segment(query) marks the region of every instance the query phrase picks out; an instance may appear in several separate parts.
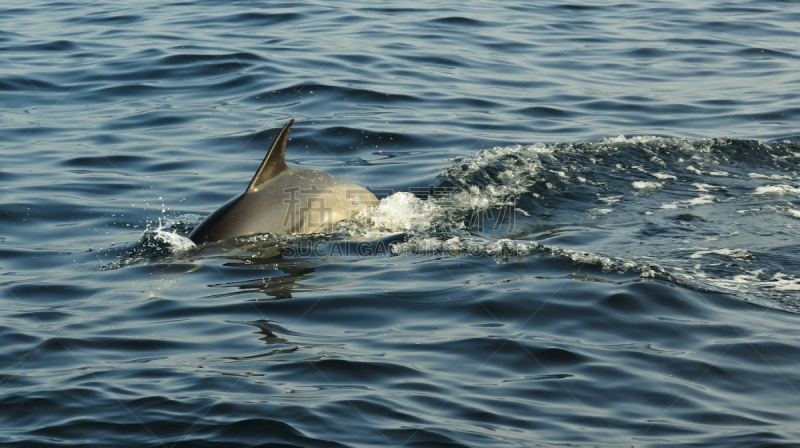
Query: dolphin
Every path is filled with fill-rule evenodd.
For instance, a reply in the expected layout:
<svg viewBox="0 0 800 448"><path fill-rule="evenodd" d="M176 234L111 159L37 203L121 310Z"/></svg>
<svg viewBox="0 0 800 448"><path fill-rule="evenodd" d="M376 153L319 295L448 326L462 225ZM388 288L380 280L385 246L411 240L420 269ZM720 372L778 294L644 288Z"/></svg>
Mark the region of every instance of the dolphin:
<svg viewBox="0 0 800 448"><path fill-rule="evenodd" d="M303 234L319 232L342 220L351 219L358 213L378 203L377 198L365 188L323 172L306 169L292 168L286 165L285 154L289 133L295 119L290 119L280 131L244 193L232 199L206 218L188 236L195 244L199 244L229 239L239 236L264 233L289 235L299 233Z"/></svg>

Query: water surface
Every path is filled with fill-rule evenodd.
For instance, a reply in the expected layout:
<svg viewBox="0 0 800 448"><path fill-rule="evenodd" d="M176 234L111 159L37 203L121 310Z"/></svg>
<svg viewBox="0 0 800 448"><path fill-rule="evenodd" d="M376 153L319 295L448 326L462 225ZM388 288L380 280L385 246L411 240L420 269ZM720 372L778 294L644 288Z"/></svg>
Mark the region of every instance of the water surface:
<svg viewBox="0 0 800 448"><path fill-rule="evenodd" d="M323 2L90 2L37 2L0 7L0 382L0 440L4 446L475 446L792 446L800 437L799 308L800 148L796 41L800 9L791 3L737 2L554 3ZM315 237L255 237L193 249L182 238L204 217L245 188L275 134L290 117L296 120L286 160L293 166L321 170L369 187L385 202L375 228L347 224Z"/></svg>

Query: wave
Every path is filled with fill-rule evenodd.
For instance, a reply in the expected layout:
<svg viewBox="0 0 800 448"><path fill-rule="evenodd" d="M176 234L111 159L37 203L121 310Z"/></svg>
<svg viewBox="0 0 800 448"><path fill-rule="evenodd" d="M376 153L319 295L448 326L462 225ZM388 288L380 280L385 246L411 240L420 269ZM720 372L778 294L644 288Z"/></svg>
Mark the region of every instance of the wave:
<svg viewBox="0 0 800 448"><path fill-rule="evenodd" d="M800 144L727 139L687 139L644 136L628 138L621 136L594 141L497 147L455 161L434 186L385 195L378 207L353 222L340 223L322 235L282 237L271 235L248 236L237 239L236 246L255 257L349 257L400 256L441 257L488 256L500 261L517 260L529 256L558 256L580 267L592 266L602 271L637 274L642 280L659 279L699 289L732 293L744 299L795 312L800 281L794 274L800 265L795 244L800 216L800 180L796 168L800 159ZM187 215L146 232L141 241L124 254L117 267L171 253L191 252L196 248L185 236L200 219L195 215Z"/></svg>

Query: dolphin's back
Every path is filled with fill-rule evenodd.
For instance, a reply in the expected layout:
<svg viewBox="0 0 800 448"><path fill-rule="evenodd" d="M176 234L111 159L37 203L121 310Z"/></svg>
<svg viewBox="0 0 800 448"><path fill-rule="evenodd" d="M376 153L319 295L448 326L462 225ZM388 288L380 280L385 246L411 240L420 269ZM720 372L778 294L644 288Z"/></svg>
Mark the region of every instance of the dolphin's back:
<svg viewBox="0 0 800 448"><path fill-rule="evenodd" d="M356 214L377 203L377 198L370 192L362 187L323 172L300 169L288 169L275 178L263 184L255 191L249 191L231 200L208 217L191 233L190 238L197 244L228 239L245 235L268 233L279 235L288 235L298 233L315 233L325 229L342 220L353 218Z"/></svg>
<svg viewBox="0 0 800 448"><path fill-rule="evenodd" d="M377 198L364 188L345 180L320 171L290 168L285 163L285 146L293 119L285 125L273 144L245 192L229 201L209 216L190 234L189 238L197 244L228 239L239 236L264 233L279 234L316 233L341 220L353 218L355 214L377 203Z"/></svg>

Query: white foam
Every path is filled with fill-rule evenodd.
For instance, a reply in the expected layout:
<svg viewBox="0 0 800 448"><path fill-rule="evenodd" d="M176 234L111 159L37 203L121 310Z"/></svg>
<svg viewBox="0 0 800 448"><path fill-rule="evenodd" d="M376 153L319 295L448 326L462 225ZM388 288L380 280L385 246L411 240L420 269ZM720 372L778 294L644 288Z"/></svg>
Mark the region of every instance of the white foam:
<svg viewBox="0 0 800 448"><path fill-rule="evenodd" d="M758 173L748 173L748 176L752 178L761 179L785 180L792 180L792 177L787 175L782 175L774 174L770 176L765 175Z"/></svg>
<svg viewBox="0 0 800 448"><path fill-rule="evenodd" d="M612 205L621 201L623 197L622 195L616 195L618 196L598 197L598 200L602 201L603 202L609 205Z"/></svg>
<svg viewBox="0 0 800 448"><path fill-rule="evenodd" d="M800 188L796 188L792 186L783 184L777 184L779 185L774 185L757 187L755 191L751 194L761 195L772 194L782 195L787 194L791 194L800 195Z"/></svg>
<svg viewBox="0 0 800 448"><path fill-rule="evenodd" d="M639 189L658 189L663 187L663 183L659 182L636 181L632 184L634 188Z"/></svg>
<svg viewBox="0 0 800 448"><path fill-rule="evenodd" d="M701 195L699 197L685 201L684 201L688 206L692 206L712 203L716 200L715 199L714 197L710 195Z"/></svg>
<svg viewBox="0 0 800 448"><path fill-rule="evenodd" d="M686 170L692 172L693 172L696 174L703 174L703 171L700 170L691 165L687 167L686 166Z"/></svg>
<svg viewBox="0 0 800 448"><path fill-rule="evenodd" d="M184 251L196 247L195 243L188 238L178 234L174 228L176 224L191 222L198 222L203 221L199 215L191 214L184 214L175 220L167 218L163 224L161 218L158 219L158 227L152 231L154 237L170 245L175 252ZM151 230L145 230L144 234L146 234Z"/></svg>
<svg viewBox="0 0 800 448"><path fill-rule="evenodd" d="M392 254L400 256L416 255L455 256L481 256L485 255L492 256L508 255L514 257L524 256L529 254L540 246L536 243L519 242L508 239L493 240L474 237L461 238L456 236L446 240L442 240L434 237L414 238L406 242L391 245Z"/></svg>
<svg viewBox="0 0 800 448"><path fill-rule="evenodd" d="M606 215L613 213L614 209L610 208L591 208L586 211L586 214L590 217L596 217Z"/></svg>
<svg viewBox="0 0 800 448"><path fill-rule="evenodd" d="M692 254L689 258L696 259L701 258L705 255L715 254L730 257L736 259L746 259L752 257L752 253L751 253L744 249L729 249L725 248L723 249L709 250L699 251Z"/></svg>
<svg viewBox="0 0 800 448"><path fill-rule="evenodd" d="M661 173L652 173L653 176L660 180L677 180L677 177L671 174Z"/></svg>
<svg viewBox="0 0 800 448"><path fill-rule="evenodd" d="M428 226L441 211L440 207L431 201L423 201L408 192L399 192L381 200L378 206L364 212L370 225L381 230L393 232L397 232L409 230L418 225Z"/></svg>
<svg viewBox="0 0 800 448"><path fill-rule="evenodd" d="M688 208L689 207L706 204L713 203L715 200L714 196L710 195L701 195L699 197L687 200L682 201L678 201L661 205L661 209L676 209L680 207Z"/></svg>
<svg viewBox="0 0 800 448"><path fill-rule="evenodd" d="M196 247L195 243L188 238L178 234L174 231L170 232L159 228L154 231L155 237L158 238L166 243L170 244L175 251L180 252Z"/></svg>
<svg viewBox="0 0 800 448"><path fill-rule="evenodd" d="M650 136L634 136L627 138L623 135L618 135L620 136L609 138L603 138L597 141L599 143L628 143L632 144L641 143L647 143L664 140L662 137Z"/></svg>
<svg viewBox="0 0 800 448"><path fill-rule="evenodd" d="M800 291L800 279L793 276L780 273L775 273L766 286L770 289L778 291L783 291L787 292L792 291Z"/></svg>
<svg viewBox="0 0 800 448"><path fill-rule="evenodd" d="M712 190L716 188L718 188L713 185L706 184L702 183L692 183L692 187L693 186L698 190L696 191L704 192L708 192L711 188Z"/></svg>
<svg viewBox="0 0 800 448"><path fill-rule="evenodd" d="M763 207L749 209L737 210L737 213L744 214L748 213L765 212L773 212L785 215L792 218L800 218L800 210L793 209L789 206L774 206L768 205Z"/></svg>
<svg viewBox="0 0 800 448"><path fill-rule="evenodd" d="M617 260L604 256L588 252L556 249L552 252L558 253L580 264L590 264L599 265L603 270L623 272L634 270L638 267L636 263L628 261Z"/></svg>
<svg viewBox="0 0 800 448"><path fill-rule="evenodd" d="M760 282L756 275L748 274L739 274L741 275L736 275L731 278L720 279L718 278L706 278L706 281L710 284L723 289L734 290L748 290L752 284Z"/></svg>
<svg viewBox="0 0 800 448"><path fill-rule="evenodd" d="M462 159L457 159L458 163L442 174L451 179L474 195L478 190L475 185L467 183L475 173L486 173L486 166L500 167L504 168L496 176L489 185L484 185L482 194L486 193L493 198L508 198L528 192L528 187L538 180L537 173L541 172L543 166L537 154L544 153L553 153L552 147L540 144L525 146L519 145L507 147L496 147L490 150L483 150L472 156ZM563 171L552 171L562 179L568 179L567 173ZM514 163L507 163L507 157L514 156Z"/></svg>

